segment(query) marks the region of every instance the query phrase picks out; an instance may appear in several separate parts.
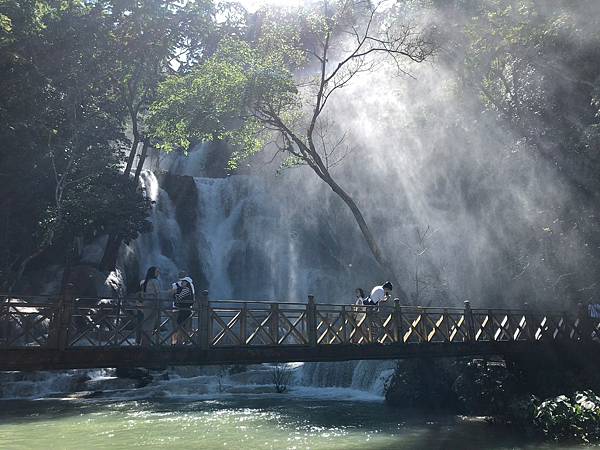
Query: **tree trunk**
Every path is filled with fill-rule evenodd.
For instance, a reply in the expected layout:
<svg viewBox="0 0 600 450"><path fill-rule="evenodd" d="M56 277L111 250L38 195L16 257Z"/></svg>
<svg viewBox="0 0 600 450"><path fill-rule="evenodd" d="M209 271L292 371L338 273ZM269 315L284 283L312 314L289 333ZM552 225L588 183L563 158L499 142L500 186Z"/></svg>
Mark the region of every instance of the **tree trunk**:
<svg viewBox="0 0 600 450"><path fill-rule="evenodd" d="M139 159L134 178L134 183L137 184L139 180L141 172L142 169L147 155L148 148L150 144L148 139L144 139L143 144L142 151Z"/></svg>
<svg viewBox="0 0 600 450"><path fill-rule="evenodd" d="M102 259L99 266L99 270L109 272L115 269L122 238L115 234L110 234L107 241Z"/></svg>
<svg viewBox="0 0 600 450"><path fill-rule="evenodd" d="M124 172L124 176L127 177L130 175L133 164L135 160L135 156L137 155L137 150L139 143L140 142L138 137L134 135L134 140L132 144L131 148L126 167Z"/></svg>
<svg viewBox="0 0 600 450"><path fill-rule="evenodd" d="M14 276L8 285L8 293L12 292L17 283L20 281L26 269L30 262L42 253L47 247L41 247L25 258L23 260L20 264Z"/></svg>
<svg viewBox="0 0 600 450"><path fill-rule="evenodd" d="M351 211L372 254L379 266L384 276L396 286L396 291L400 299L405 303L409 298L396 277L394 272L393 267L384 255L372 234L358 206L349 194L345 192L343 188L337 184L330 174L327 167L323 162L312 141L312 124L307 135L308 146L290 130L286 127L281 119L277 118L276 125L281 127L282 132L299 148L299 155L324 182L328 184L334 193L338 195Z"/></svg>
<svg viewBox="0 0 600 450"><path fill-rule="evenodd" d="M122 236L112 233L108 237L108 238L103 256L99 266L99 270L107 272L113 271L116 267L119 251L122 241ZM149 145L149 140L144 138L142 152L136 168L133 182L137 185L147 153ZM130 174L126 172L126 177Z"/></svg>
<svg viewBox="0 0 600 450"><path fill-rule="evenodd" d="M385 257L367 224L360 210L355 202L333 179L329 174L318 174L342 200L348 207L351 211L373 256L379 265L382 271L384 276L388 278L395 286L396 295L403 301L408 300L408 296L402 287L394 273L392 266L388 259Z"/></svg>

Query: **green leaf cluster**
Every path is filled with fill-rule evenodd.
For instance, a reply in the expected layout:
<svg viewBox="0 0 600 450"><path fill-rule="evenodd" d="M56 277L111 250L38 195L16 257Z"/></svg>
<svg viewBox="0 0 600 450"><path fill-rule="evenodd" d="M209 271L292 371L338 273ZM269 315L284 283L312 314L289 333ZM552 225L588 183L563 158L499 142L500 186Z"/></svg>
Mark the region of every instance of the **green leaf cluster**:
<svg viewBox="0 0 600 450"><path fill-rule="evenodd" d="M573 438L588 442L600 439L600 397L591 391L580 391L569 397L562 395L544 401L535 408L534 417L534 423L552 438Z"/></svg>
<svg viewBox="0 0 600 450"><path fill-rule="evenodd" d="M234 168L242 157L255 153L261 149L267 136L262 118L265 111L273 110L280 114L298 105L297 91L291 69L282 63L282 56L278 51L266 55L249 43L230 37L222 42L215 54L187 74L172 77L160 85L159 99L151 106L147 122L160 147L168 151L178 148L188 149L191 142L221 140L231 143L237 150L229 167Z"/></svg>

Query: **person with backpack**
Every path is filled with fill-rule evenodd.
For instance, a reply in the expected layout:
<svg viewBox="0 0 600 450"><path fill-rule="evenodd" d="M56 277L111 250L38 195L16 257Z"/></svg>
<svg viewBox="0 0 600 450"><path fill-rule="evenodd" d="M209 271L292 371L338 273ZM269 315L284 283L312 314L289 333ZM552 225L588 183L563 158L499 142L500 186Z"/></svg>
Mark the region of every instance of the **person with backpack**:
<svg viewBox="0 0 600 450"><path fill-rule="evenodd" d="M177 309L176 324L176 329L172 337L172 345L177 345L184 344L186 340L186 334L189 334L190 328L190 319L192 315L192 309L195 299L195 291L192 279L183 271L179 273L179 280L173 284L173 293L174 301L173 306Z"/></svg>
<svg viewBox="0 0 600 450"><path fill-rule="evenodd" d="M363 304L372 307L367 312L369 327L369 341L372 343L376 343L381 336L383 327L383 324L381 320L377 306L388 301L391 297L393 286L391 282L387 281L386 282L373 288L368 298L364 300Z"/></svg>
<svg viewBox="0 0 600 450"><path fill-rule="evenodd" d="M379 286L375 286L371 291L369 296L363 303L363 304L372 306L376 306L380 303L387 302L391 297L391 293L393 289L392 282L387 281Z"/></svg>

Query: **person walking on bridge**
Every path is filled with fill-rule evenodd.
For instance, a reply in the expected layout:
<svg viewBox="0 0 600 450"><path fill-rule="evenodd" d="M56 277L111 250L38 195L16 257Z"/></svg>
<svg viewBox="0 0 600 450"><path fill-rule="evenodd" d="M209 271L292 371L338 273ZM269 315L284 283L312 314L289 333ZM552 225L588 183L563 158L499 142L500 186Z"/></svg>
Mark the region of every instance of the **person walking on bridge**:
<svg viewBox="0 0 600 450"><path fill-rule="evenodd" d="M158 279L160 272L159 268L155 266L151 266L147 271L145 279L141 283L141 292L143 311L143 321L141 325L142 330L141 343L142 346L149 346L154 333L160 333L160 307L159 303L161 295L160 283Z"/></svg>
<svg viewBox="0 0 600 450"><path fill-rule="evenodd" d="M361 333L362 330L366 330L367 325L364 321L365 317L365 311L366 309L364 305L366 300L364 290L361 288L355 288L355 295L356 299L354 303L353 310L353 317L356 329L353 336L352 341L354 343L360 343L360 339L364 337L364 333Z"/></svg>
<svg viewBox="0 0 600 450"><path fill-rule="evenodd" d="M187 334L189 337L189 332L192 313L192 309L195 299L195 291L193 281L185 271L180 271L178 276L179 280L172 285L172 291L174 299L173 305L177 312L175 330L172 336L172 345L184 344L186 339Z"/></svg>

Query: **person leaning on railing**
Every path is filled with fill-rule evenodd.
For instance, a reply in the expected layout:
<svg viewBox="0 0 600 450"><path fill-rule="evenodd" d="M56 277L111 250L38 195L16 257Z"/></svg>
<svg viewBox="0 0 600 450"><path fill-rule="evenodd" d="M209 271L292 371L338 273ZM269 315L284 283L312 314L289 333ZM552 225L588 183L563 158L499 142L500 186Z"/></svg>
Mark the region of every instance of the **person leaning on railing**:
<svg viewBox="0 0 600 450"><path fill-rule="evenodd" d="M382 303L387 302L391 297L393 286L391 282L387 281L386 282L373 288L368 298L362 303L373 308L367 313L369 317L368 321L369 327L370 342L375 342L379 339L383 325L379 316L377 307Z"/></svg>

